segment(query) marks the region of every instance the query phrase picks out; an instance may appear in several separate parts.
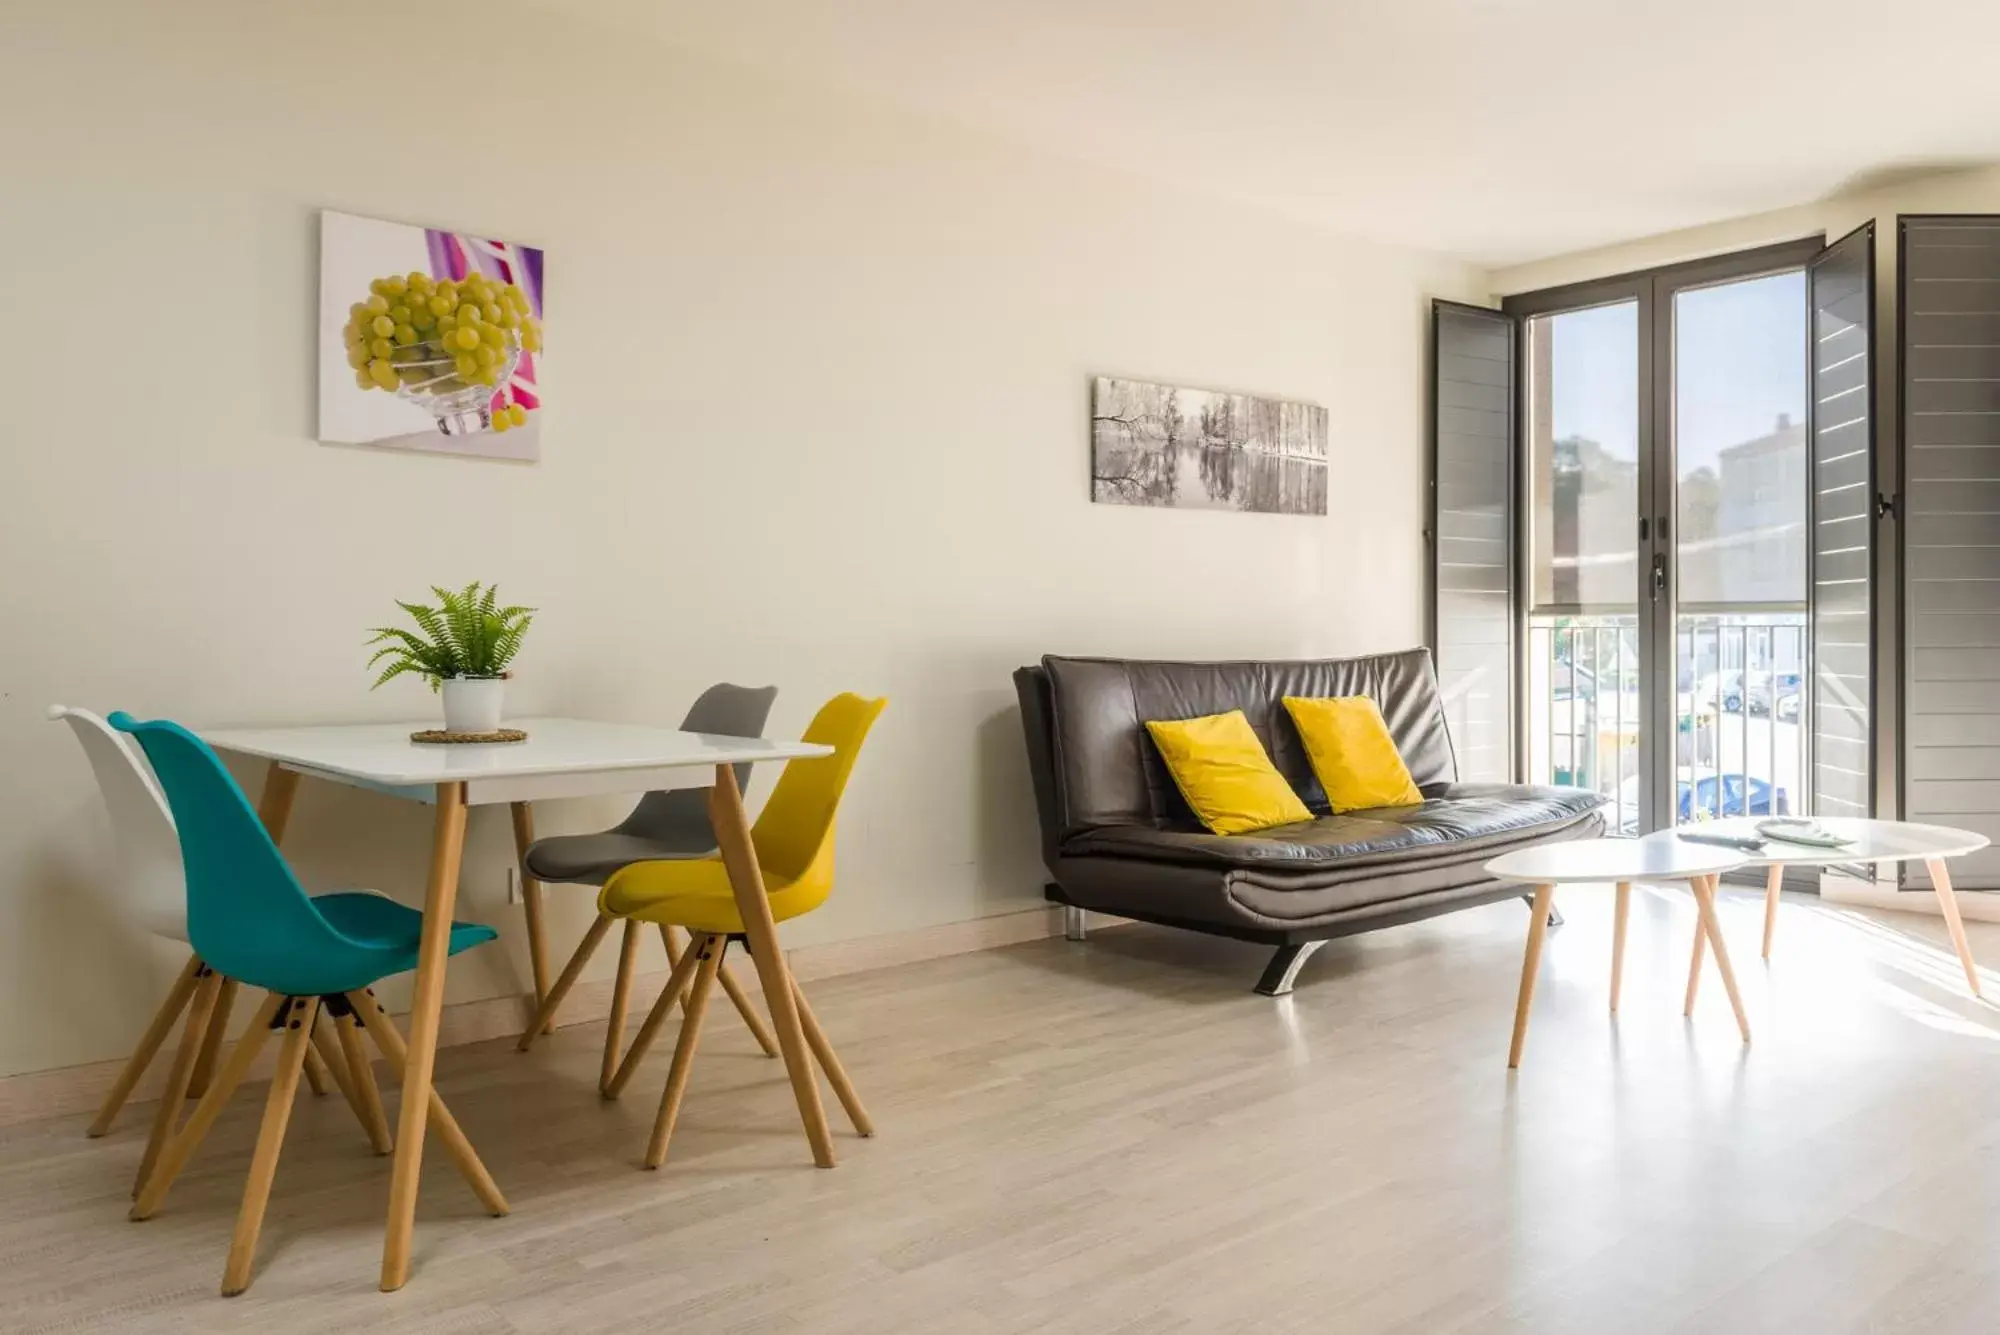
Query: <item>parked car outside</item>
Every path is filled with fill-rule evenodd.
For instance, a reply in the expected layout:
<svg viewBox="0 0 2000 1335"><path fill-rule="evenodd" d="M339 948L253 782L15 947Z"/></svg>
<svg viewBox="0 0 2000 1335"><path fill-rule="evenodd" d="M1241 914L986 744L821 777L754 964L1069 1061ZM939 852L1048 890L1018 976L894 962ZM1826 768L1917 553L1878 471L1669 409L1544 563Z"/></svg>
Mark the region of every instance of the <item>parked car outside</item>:
<svg viewBox="0 0 2000 1335"><path fill-rule="evenodd" d="M1678 824L1688 824L1697 820L1744 816L1789 815L1788 793L1764 780L1743 774L1705 775L1693 780L1688 769L1683 768L1677 781L1676 819ZM1639 833L1638 800L1638 779L1636 774L1620 783L1619 810L1635 813L1624 819L1622 833Z"/></svg>
<svg viewBox="0 0 2000 1335"><path fill-rule="evenodd" d="M1697 683L1695 695L1698 700L1718 702L1723 712L1736 713L1748 712L1757 715L1771 714L1774 701L1774 690L1772 674L1762 671L1731 670L1705 677Z"/></svg>

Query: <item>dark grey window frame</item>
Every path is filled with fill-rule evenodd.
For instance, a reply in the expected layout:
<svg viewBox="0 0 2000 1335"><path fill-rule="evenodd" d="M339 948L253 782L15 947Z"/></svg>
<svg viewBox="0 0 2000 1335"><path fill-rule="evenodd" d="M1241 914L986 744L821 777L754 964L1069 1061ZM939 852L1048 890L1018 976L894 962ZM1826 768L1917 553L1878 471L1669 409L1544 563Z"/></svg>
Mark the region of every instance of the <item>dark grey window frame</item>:
<svg viewBox="0 0 2000 1335"><path fill-rule="evenodd" d="M1660 641L1675 630L1662 624L1678 587L1677 550L1665 504L1676 492L1675 459L1660 443L1672 440L1673 297L1678 291L1806 267L1827 247L1824 232L1764 246L1504 297L1501 309L1516 320L1516 349L1526 348L1526 321L1535 317L1629 301L1638 303L1637 385L1640 411L1636 425L1639 462L1637 521L1647 520L1638 548L1638 585L1632 593L1638 613L1640 659L1657 673L1666 656ZM1535 607L1527 537L1526 478L1527 443L1521 437L1528 380L1517 365L1515 422L1514 541L1516 560L1515 680L1516 778L1523 778L1518 731L1527 718L1527 624L1533 613L1575 611L1559 605ZM1672 826L1673 790L1659 791L1657 748L1674 734L1676 691L1652 691L1641 744L1640 811L1651 829ZM1665 559L1669 586L1656 611L1646 595L1646 577L1657 559Z"/></svg>

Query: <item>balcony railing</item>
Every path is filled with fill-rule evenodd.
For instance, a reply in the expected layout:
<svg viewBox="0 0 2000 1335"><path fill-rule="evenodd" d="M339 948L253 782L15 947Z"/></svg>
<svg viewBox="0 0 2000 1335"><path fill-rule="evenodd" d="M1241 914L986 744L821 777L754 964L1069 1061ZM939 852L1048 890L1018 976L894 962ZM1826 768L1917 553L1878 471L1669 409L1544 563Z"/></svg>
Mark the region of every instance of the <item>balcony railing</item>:
<svg viewBox="0 0 2000 1335"><path fill-rule="evenodd" d="M1728 816L1783 814L1802 808L1800 783L1805 772L1804 686L1808 628L1803 610L1754 613L1685 613L1678 618L1674 673L1674 820L1679 824ZM1648 711L1641 690L1636 618L1629 616L1531 617L1529 622L1528 765L1532 781L1589 787L1613 800L1607 819L1614 829L1636 834L1645 824L1639 802L1639 738Z"/></svg>

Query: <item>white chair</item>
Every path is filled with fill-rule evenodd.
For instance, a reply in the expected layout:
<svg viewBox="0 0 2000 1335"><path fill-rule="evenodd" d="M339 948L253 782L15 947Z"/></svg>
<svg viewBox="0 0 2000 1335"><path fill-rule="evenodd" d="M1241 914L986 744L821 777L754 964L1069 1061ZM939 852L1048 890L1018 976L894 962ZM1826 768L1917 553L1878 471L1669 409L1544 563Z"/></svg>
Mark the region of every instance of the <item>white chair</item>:
<svg viewBox="0 0 2000 1335"><path fill-rule="evenodd" d="M134 918L152 933L183 944L188 941L182 860L176 829L156 781L142 757L101 716L86 710L52 705L47 715L68 723L91 764L110 819L120 888ZM184 1009L189 1013L133 1188L135 1195L150 1173L159 1152L176 1125L182 1101L201 1092L227 1028L237 984L209 970L193 952L87 1129L91 1137L104 1136ZM325 1072L316 1060L308 1064L315 1091L323 1091Z"/></svg>

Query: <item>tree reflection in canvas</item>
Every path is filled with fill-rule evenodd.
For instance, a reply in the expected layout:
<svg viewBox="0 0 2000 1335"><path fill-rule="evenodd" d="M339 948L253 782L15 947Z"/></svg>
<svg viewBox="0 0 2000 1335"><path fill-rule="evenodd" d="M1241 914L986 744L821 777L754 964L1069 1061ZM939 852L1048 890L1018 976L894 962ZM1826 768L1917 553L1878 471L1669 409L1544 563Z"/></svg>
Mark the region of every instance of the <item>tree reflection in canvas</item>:
<svg viewBox="0 0 2000 1335"><path fill-rule="evenodd" d="M1327 514L1327 411L1312 404L1099 376L1093 384L1093 454L1092 499L1100 503L1312 515Z"/></svg>

